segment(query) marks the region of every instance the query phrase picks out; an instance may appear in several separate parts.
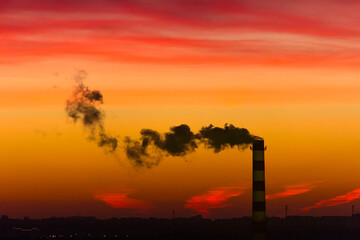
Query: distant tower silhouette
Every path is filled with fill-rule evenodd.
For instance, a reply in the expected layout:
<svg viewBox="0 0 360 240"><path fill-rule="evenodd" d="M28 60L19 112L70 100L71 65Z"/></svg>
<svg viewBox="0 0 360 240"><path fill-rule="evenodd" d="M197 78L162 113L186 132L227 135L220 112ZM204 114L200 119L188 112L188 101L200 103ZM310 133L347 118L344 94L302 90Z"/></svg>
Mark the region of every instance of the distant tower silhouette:
<svg viewBox="0 0 360 240"><path fill-rule="evenodd" d="M356 206L352 205L352 223L354 226L356 221L355 220L355 207Z"/></svg>
<svg viewBox="0 0 360 240"><path fill-rule="evenodd" d="M175 219L176 218L175 211L174 209L172 213L173 213L173 219Z"/></svg>
<svg viewBox="0 0 360 240"><path fill-rule="evenodd" d="M255 140L252 147L253 155L253 198L252 207L253 229L253 236L254 240L262 240L266 239L266 209L265 186L265 175L264 152L266 148L263 140Z"/></svg>
<svg viewBox="0 0 360 240"><path fill-rule="evenodd" d="M285 206L285 224L287 224L288 211L288 207L286 204Z"/></svg>

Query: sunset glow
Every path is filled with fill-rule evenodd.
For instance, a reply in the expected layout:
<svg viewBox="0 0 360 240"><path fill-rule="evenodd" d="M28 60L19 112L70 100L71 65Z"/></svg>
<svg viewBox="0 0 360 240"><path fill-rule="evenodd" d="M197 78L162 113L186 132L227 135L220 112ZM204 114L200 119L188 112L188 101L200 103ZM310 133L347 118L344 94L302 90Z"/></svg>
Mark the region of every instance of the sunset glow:
<svg viewBox="0 0 360 240"><path fill-rule="evenodd" d="M346 215L350 202L360 196L359 183L360 158L355 152L360 141L360 0L318 0L287 1L283 0L122 0L0 0L0 197L0 213L15 218L86 215L102 218L121 217L170 217L173 210L181 218L203 213L208 218L234 218L252 215L252 152L249 148L255 136L263 138L266 147L264 164L256 166L265 170L268 217L282 215L285 203L294 214L319 216ZM235 137L224 138L221 131L227 123L247 131L246 144L233 144ZM77 99L71 94L79 85L78 72L85 74L80 83L86 99ZM217 129L205 137L198 132L209 126ZM185 126L175 134L172 127ZM208 140L216 135L218 142ZM262 191L264 184L257 187Z"/></svg>

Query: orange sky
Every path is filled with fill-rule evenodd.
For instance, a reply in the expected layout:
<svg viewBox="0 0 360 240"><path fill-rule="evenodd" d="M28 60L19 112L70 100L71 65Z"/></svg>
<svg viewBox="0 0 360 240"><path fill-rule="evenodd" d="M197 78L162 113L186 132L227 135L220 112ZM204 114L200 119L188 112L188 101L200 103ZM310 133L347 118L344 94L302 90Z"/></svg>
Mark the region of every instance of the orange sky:
<svg viewBox="0 0 360 240"><path fill-rule="evenodd" d="M171 127L185 122L195 131L208 124L222 126L227 122L248 129L252 133L263 137L268 148L266 153L267 207L270 216L282 216L285 203L289 206L289 214L312 215L350 215L352 204L358 205L360 181L357 171L360 163L355 151L360 138L360 80L360 28L360 2L331 0L292 2L282 0L270 1L207 0L143 1L55 1L40 0L20 1L3 0L0 5L0 130L2 137L0 141L0 214L7 214L11 217L37 217L83 215L94 215L99 217L144 216L172 217L172 210L176 210L178 216L189 216L205 212L207 217L233 217L251 215L251 151L227 150L217 154L203 148L185 157L167 157L154 169L133 169L120 149L113 154L106 153L87 138L87 130L66 118L65 101L70 95L74 84L73 75L81 68L89 73L85 82L90 88L99 90L104 94L105 128L113 135L119 137L129 136L136 138L143 127L165 132Z"/></svg>

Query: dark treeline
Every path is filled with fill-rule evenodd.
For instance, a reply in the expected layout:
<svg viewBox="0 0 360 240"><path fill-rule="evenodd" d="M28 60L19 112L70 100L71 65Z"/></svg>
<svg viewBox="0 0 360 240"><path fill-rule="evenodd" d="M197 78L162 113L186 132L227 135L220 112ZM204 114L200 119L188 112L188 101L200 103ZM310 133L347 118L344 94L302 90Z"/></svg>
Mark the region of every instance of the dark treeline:
<svg viewBox="0 0 360 240"><path fill-rule="evenodd" d="M100 220L93 217L50 218L37 220L33 219L10 219L3 217L0 221L0 239L85 239L135 239L150 240L157 239L161 240L196 239L251 239L251 218L247 217L230 219L205 219L199 216L188 218L163 219L157 218L129 218ZM360 217L356 215L353 217L311 217L289 216L286 222L284 218L268 218L268 239L304 239L308 240L317 239L359 239L360 233Z"/></svg>

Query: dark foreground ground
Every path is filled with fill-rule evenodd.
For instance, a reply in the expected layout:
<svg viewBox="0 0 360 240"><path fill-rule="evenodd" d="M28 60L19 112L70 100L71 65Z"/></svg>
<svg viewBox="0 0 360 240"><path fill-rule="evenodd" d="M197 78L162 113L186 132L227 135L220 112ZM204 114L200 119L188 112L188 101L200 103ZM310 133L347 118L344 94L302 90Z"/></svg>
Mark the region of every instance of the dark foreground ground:
<svg viewBox="0 0 360 240"><path fill-rule="evenodd" d="M0 220L0 239L95 239L158 240L180 240L205 239L210 240L214 239L218 240L237 239L252 239L251 234L251 218L247 217L231 219L218 219L216 220L204 219L199 216L188 218L164 219L151 218L147 219L137 218L131 218L100 220L93 217L81 217L36 219L10 219L4 216ZM268 218L268 239L280 240L285 239L289 240L304 239L308 240L315 239L327 239L325 240L338 239L344 240L351 239L360 239L360 216L356 215L352 217L306 217L290 216L287 220L278 218Z"/></svg>

